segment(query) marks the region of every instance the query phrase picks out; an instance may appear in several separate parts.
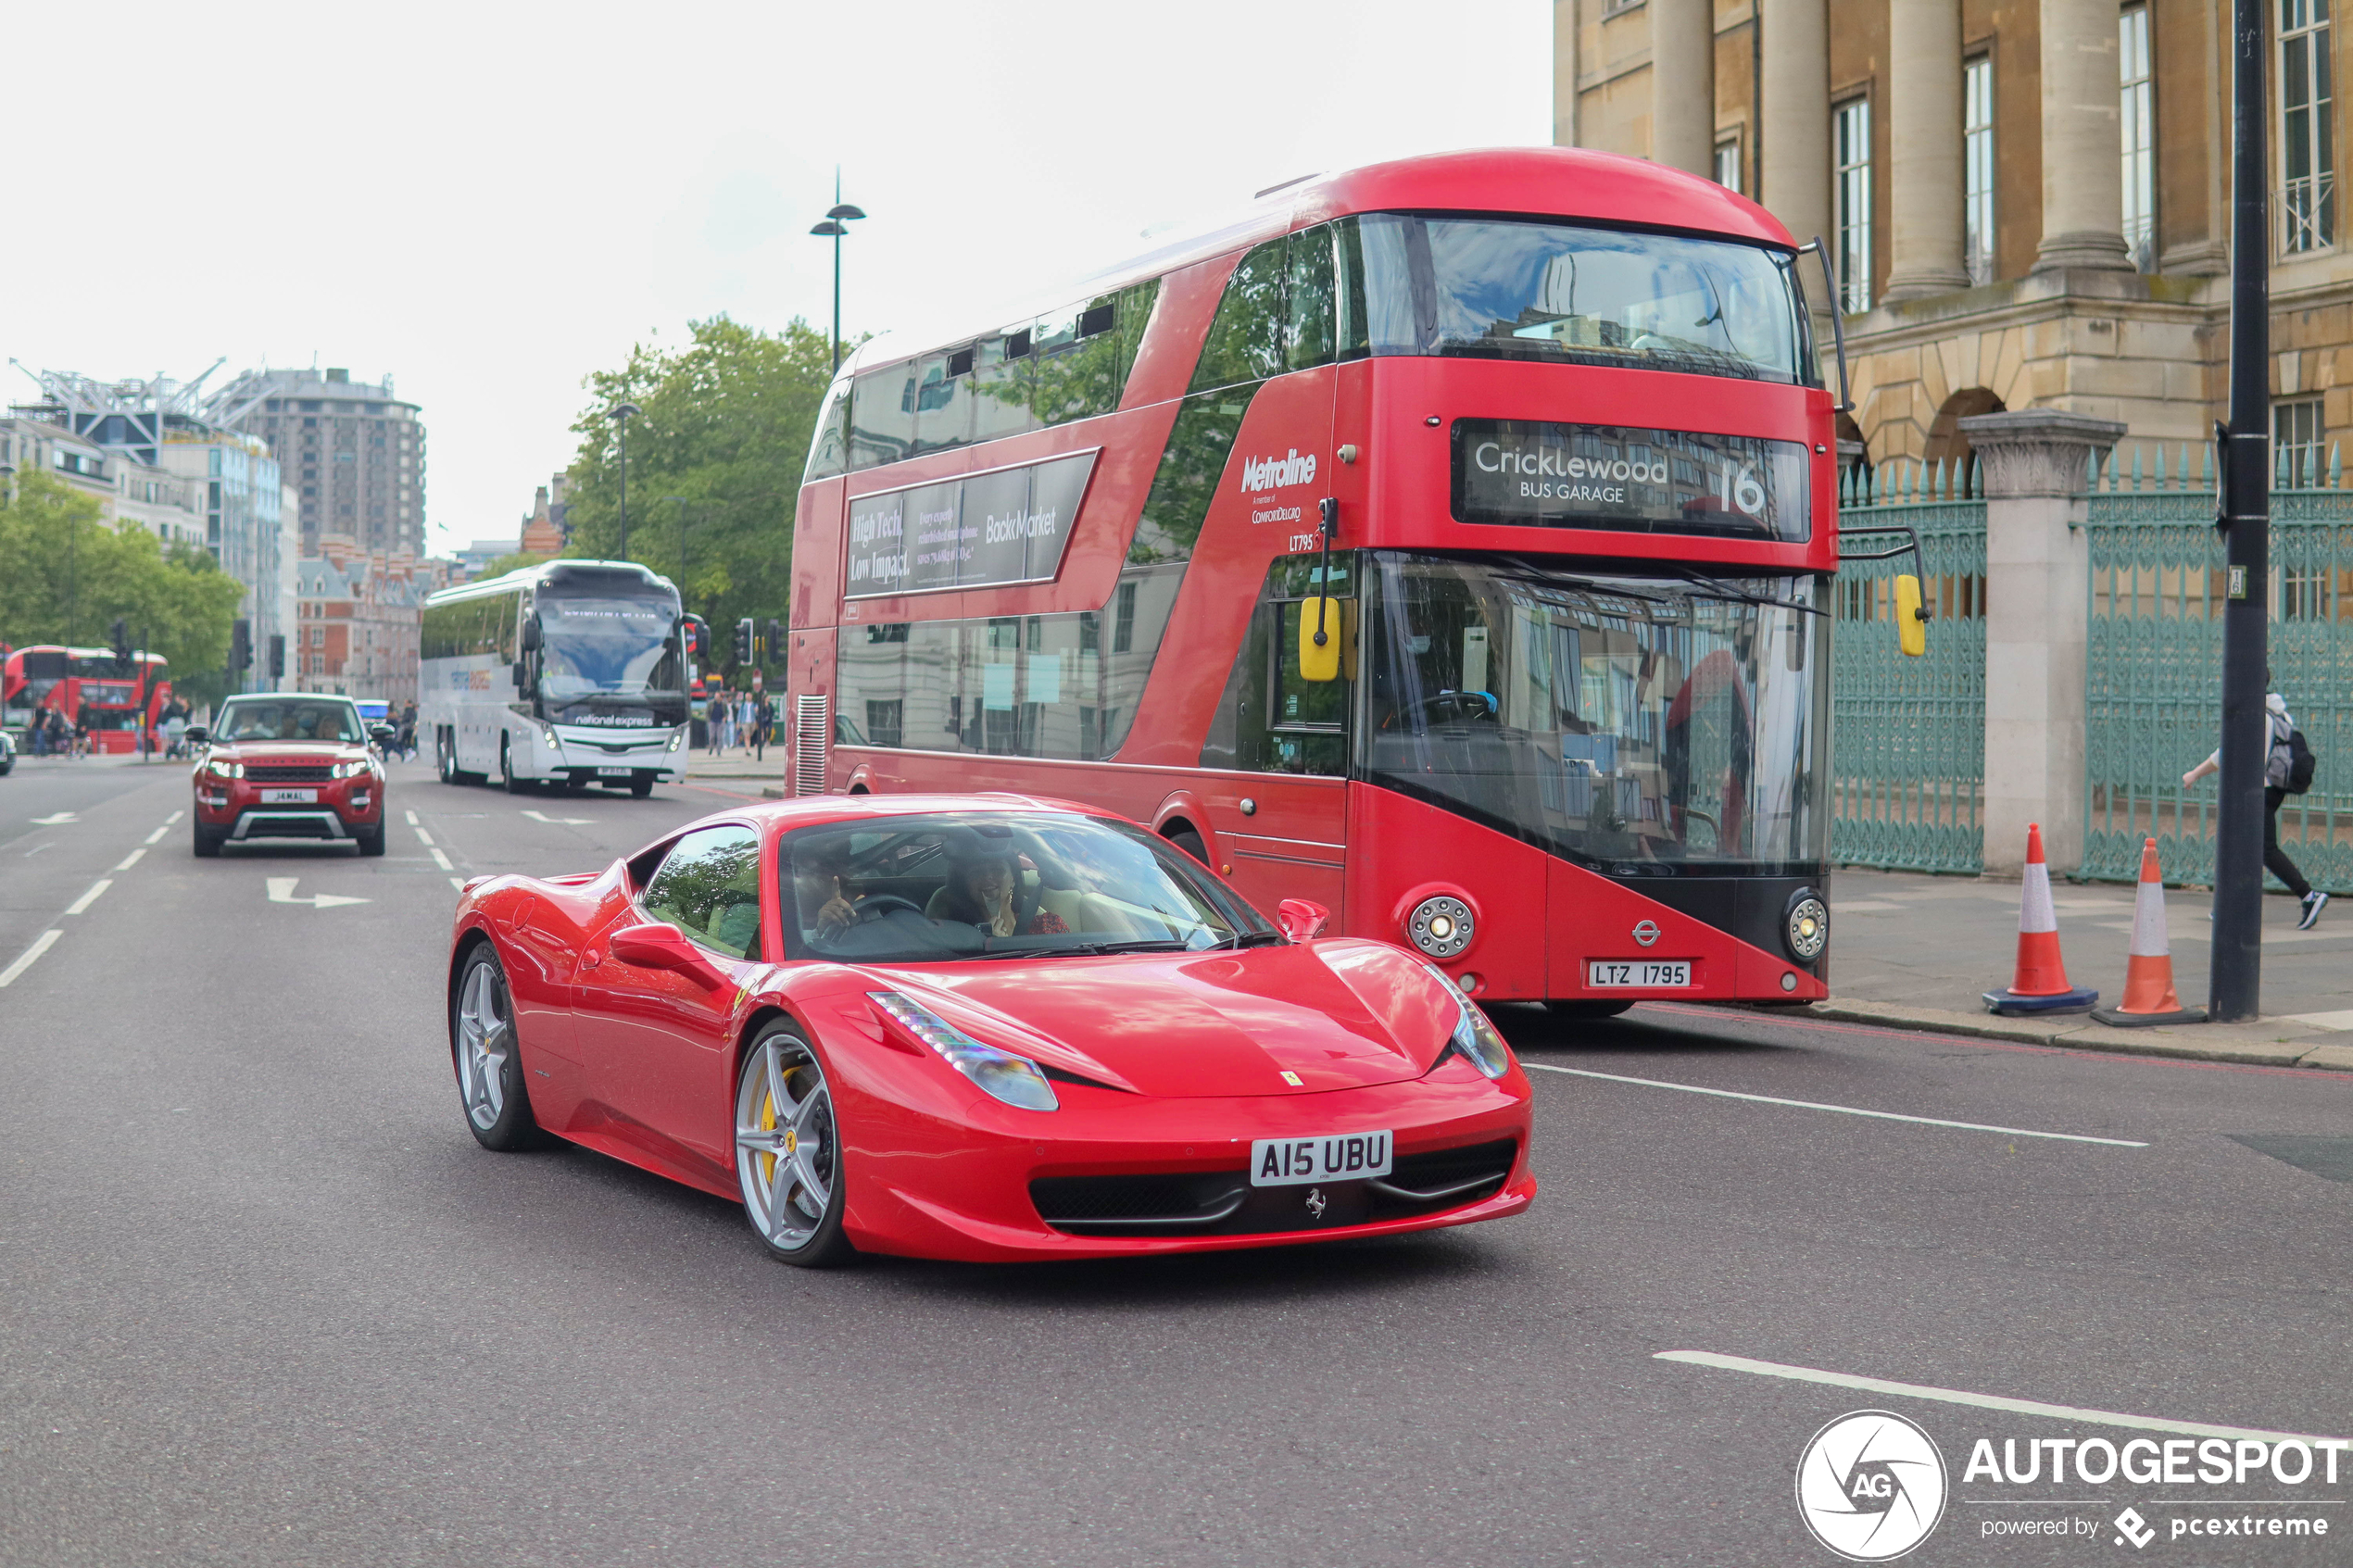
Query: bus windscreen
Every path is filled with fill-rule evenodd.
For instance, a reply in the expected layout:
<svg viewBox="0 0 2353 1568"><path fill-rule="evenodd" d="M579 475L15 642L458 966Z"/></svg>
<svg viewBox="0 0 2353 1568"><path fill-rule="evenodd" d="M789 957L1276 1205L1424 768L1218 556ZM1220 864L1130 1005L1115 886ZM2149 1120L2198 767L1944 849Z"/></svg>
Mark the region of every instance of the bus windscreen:
<svg viewBox="0 0 2353 1568"><path fill-rule="evenodd" d="M1361 766L1368 780L1447 808L1586 864L1638 863L1643 870L1754 873L1818 862L1827 853L1828 637L1812 577L1718 578L1565 574L1529 565L1376 552L1365 586L1374 599L1363 621L1370 684Z"/></svg>
<svg viewBox="0 0 2353 1568"><path fill-rule="evenodd" d="M556 595L543 592L536 603L541 633L540 695L554 721L568 723L673 725L685 721L685 696L674 601L669 599Z"/></svg>
<svg viewBox="0 0 2353 1568"><path fill-rule="evenodd" d="M1361 219L1356 242L1343 245L1373 353L1453 356L1639 368L1808 384L1817 378L1794 255L1736 242L1523 220L1375 214Z"/></svg>

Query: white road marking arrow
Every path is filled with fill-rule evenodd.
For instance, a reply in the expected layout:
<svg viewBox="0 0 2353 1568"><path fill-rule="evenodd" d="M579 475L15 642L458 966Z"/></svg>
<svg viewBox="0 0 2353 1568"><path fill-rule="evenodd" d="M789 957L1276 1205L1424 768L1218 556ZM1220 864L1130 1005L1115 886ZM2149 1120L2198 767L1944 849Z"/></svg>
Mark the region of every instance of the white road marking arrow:
<svg viewBox="0 0 2353 1568"><path fill-rule="evenodd" d="M44 817L31 819L36 825L59 825L78 821L78 814L68 811L59 811Z"/></svg>
<svg viewBox="0 0 2353 1568"><path fill-rule="evenodd" d="M519 814L553 825L590 825L594 820L590 819L577 819L566 817L551 818L535 809L525 809Z"/></svg>
<svg viewBox="0 0 2353 1568"><path fill-rule="evenodd" d="M306 905L320 909L364 903L371 900L362 897L320 894L298 897L293 893L300 878L291 877L266 878L269 901L275 903Z"/></svg>

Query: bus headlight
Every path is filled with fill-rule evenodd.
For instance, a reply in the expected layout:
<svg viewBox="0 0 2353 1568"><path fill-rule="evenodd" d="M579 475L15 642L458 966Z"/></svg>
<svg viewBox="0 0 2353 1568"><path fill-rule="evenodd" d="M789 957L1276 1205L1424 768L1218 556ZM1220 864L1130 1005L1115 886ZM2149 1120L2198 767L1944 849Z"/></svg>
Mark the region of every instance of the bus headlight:
<svg viewBox="0 0 2353 1568"><path fill-rule="evenodd" d="M1800 889L1792 896L1785 911L1784 943L1792 956L1802 962L1810 963L1818 959L1826 947L1829 932L1829 917L1826 904L1818 894L1808 887Z"/></svg>
<svg viewBox="0 0 2353 1568"><path fill-rule="evenodd" d="M1441 960L1457 956L1468 947L1475 934L1476 917L1464 900L1441 894L1426 899L1414 908L1406 922L1408 936L1418 949L1429 957Z"/></svg>
<svg viewBox="0 0 2353 1568"><path fill-rule="evenodd" d="M673 730L668 743L667 749L671 752L675 752L680 749L687 732L683 726Z"/></svg>
<svg viewBox="0 0 2353 1568"><path fill-rule="evenodd" d="M547 748L552 751L560 751L560 743L556 733L550 725L544 733L544 739Z"/></svg>

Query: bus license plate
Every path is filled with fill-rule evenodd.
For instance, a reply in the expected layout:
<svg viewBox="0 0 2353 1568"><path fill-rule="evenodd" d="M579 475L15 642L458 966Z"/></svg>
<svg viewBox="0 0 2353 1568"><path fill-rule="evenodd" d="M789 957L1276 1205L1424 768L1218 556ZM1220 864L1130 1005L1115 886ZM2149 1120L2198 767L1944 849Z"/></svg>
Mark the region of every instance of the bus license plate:
<svg viewBox="0 0 2353 1568"><path fill-rule="evenodd" d="M315 803L319 797L316 788L277 788L261 790L261 801L265 804L284 804Z"/></svg>
<svg viewBox="0 0 2353 1568"><path fill-rule="evenodd" d="M1589 988L1688 988L1692 984L1690 960L1589 960Z"/></svg>
<svg viewBox="0 0 2353 1568"><path fill-rule="evenodd" d="M1252 1150L1251 1181L1257 1187L1371 1178L1390 1174L1392 1166L1393 1136L1388 1130L1327 1136L1254 1140Z"/></svg>
<svg viewBox="0 0 2353 1568"><path fill-rule="evenodd" d="M625 767L601 767L597 770L598 776L603 778L631 778L635 771Z"/></svg>

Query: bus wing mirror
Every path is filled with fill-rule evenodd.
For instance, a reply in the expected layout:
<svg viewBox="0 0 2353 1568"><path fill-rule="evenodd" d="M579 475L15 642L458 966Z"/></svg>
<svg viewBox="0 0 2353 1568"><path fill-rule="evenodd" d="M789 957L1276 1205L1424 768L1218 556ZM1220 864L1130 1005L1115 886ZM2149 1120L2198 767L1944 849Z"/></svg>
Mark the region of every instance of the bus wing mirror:
<svg viewBox="0 0 2353 1568"><path fill-rule="evenodd" d="M526 652L535 651L541 646L541 628L537 618L534 616L523 620L521 630L521 646Z"/></svg>
<svg viewBox="0 0 2353 1568"><path fill-rule="evenodd" d="M1894 609L1901 652L1907 657L1921 657L1926 653L1928 615L1923 604L1920 581L1917 575L1904 573L1894 578Z"/></svg>
<svg viewBox="0 0 2353 1568"><path fill-rule="evenodd" d="M530 684L529 673L529 660L527 657L517 659L512 667L512 677L519 694L527 692Z"/></svg>
<svg viewBox="0 0 2353 1568"><path fill-rule="evenodd" d="M1299 663L1302 680L1322 684L1336 680L1340 672L1343 624L1343 601L1327 597L1308 599L1302 604L1299 638Z"/></svg>

